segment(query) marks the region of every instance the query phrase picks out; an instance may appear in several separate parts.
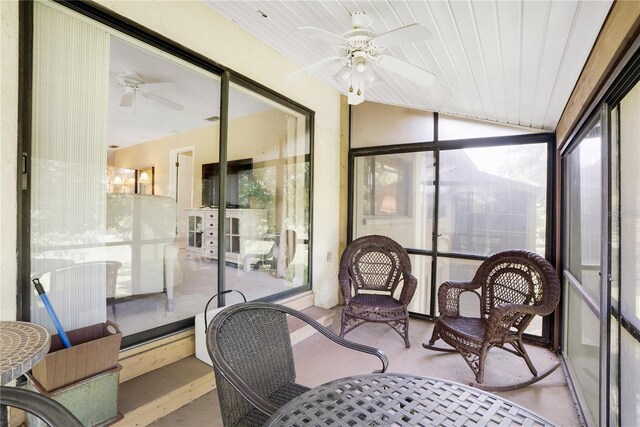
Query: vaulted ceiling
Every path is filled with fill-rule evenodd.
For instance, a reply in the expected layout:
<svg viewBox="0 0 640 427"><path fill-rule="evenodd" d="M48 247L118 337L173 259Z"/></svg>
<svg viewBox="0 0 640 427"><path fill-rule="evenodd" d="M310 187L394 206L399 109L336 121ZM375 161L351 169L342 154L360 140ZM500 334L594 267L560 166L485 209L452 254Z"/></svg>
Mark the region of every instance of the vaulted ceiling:
<svg viewBox="0 0 640 427"><path fill-rule="evenodd" d="M337 46L329 42L303 36L295 31L296 27L313 26L340 35L351 29L350 14L356 11L364 12L371 18L373 31L379 34L417 22L433 32L433 39L389 48L385 53L425 69L437 75L436 83L424 88L396 74L380 69L381 83L365 91L365 100L548 130L554 130L612 3L608 0L580 1L518 1L514 0L418 1L231 1L206 0L206 4L279 52L301 67L337 54ZM333 64L312 74L343 94L348 89L334 78L341 65Z"/></svg>

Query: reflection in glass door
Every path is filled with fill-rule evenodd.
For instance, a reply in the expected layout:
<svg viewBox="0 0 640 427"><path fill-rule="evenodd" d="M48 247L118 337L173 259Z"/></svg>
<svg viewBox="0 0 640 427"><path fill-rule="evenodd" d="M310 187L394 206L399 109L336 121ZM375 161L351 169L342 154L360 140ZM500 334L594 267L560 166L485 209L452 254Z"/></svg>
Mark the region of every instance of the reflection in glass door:
<svg viewBox="0 0 640 427"><path fill-rule="evenodd" d="M310 186L310 134L308 130L309 113L288 108L239 84L231 83L229 91L229 127L228 131L224 244L224 259L220 265L224 267L225 288L239 290L250 300L297 292L304 288L309 288ZM225 303L232 303L241 300L238 293L230 293Z"/></svg>
<svg viewBox="0 0 640 427"><path fill-rule="evenodd" d="M179 194L186 199L182 204L176 200L175 153L191 152L193 164L207 163L211 153L218 152L218 125L206 119L219 116L220 80L217 76L191 64L90 20L52 2L34 3L33 94L30 194L30 276L41 281L65 328L74 329L109 320L117 322L124 335L122 344L127 345L192 324L194 315L203 309L202 301L207 299L217 290L215 267L202 256L206 218L196 210L201 206L199 172L188 174ZM56 331L36 295L30 294L30 319Z"/></svg>

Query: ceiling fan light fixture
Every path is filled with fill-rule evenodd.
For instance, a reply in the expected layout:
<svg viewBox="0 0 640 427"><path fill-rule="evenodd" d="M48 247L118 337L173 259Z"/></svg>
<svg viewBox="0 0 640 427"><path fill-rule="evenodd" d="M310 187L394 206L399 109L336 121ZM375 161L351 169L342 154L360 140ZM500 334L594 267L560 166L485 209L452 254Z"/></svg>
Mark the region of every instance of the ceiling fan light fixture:
<svg viewBox="0 0 640 427"><path fill-rule="evenodd" d="M135 107L137 94L139 94L146 98L156 101L158 103L175 110L180 111L184 109L184 106L150 91L151 89L163 86L175 86L175 84L168 82L147 83L138 73L131 71L127 71L117 75L116 84L124 91L120 103L121 107Z"/></svg>
<svg viewBox="0 0 640 427"><path fill-rule="evenodd" d="M351 74L351 69L348 65L344 65L334 76L340 83L346 84L350 80Z"/></svg>
<svg viewBox="0 0 640 427"><path fill-rule="evenodd" d="M366 28L370 26L371 24L371 20L367 15L362 12L354 12L351 16L352 23L352 27L355 29L362 28Z"/></svg>
<svg viewBox="0 0 640 427"><path fill-rule="evenodd" d="M421 86L427 86L434 83L436 76L428 71L405 61L383 54L387 48L405 43L414 42L430 39L433 35L428 29L416 23L395 29L378 35L371 27L371 19L365 14L360 11L351 13L352 29L340 35L315 27L302 27L295 29L300 33L310 37L335 43L338 49L339 56L327 58L310 65L295 73L308 72L314 71L339 61L343 61L343 67L333 76L342 88L346 88L349 104L356 105L363 102L365 89L378 84L382 81L377 75L376 70L380 68L390 71L416 83Z"/></svg>

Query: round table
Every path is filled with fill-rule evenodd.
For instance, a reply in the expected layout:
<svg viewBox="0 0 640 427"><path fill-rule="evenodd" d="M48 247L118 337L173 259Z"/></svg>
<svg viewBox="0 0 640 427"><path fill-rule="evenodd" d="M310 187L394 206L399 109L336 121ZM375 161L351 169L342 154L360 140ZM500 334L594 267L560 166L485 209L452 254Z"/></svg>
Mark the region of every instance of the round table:
<svg viewBox="0 0 640 427"><path fill-rule="evenodd" d="M0 321L0 368L3 402L10 406L22 409L39 417L48 425L81 427L82 425L69 410L60 403L42 394L24 388L4 387L5 384L15 379L29 370L46 355L50 347L50 333L43 327L34 323L15 321ZM1 426L8 425L6 405L0 405L0 422Z"/></svg>
<svg viewBox="0 0 640 427"><path fill-rule="evenodd" d="M402 426L406 425L463 426L554 426L549 421L514 403L478 389L445 380L404 374L391 374L387 373L356 376L339 379L312 389L295 398L280 408L268 421L264 426L324 426L329 425L352 426Z"/></svg>
<svg viewBox="0 0 640 427"><path fill-rule="evenodd" d="M15 321L0 321L0 384L4 385L17 378L29 370L48 353L50 345L50 334L45 328L37 324L27 322Z"/></svg>

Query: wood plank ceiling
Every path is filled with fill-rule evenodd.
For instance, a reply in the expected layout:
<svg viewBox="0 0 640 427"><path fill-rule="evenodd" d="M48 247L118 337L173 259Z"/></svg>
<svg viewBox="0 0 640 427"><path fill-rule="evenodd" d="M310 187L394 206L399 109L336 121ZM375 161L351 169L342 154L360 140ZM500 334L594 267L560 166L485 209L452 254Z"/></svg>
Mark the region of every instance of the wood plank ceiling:
<svg viewBox="0 0 640 427"><path fill-rule="evenodd" d="M340 35L351 29L350 13L361 10L372 19L372 30L379 34L410 24L418 23L430 29L434 35L431 40L391 47L386 53L437 74L436 84L423 88L397 75L378 68L382 83L365 91L365 100L548 130L554 130L612 3L608 0L582 1L520 1L516 0L416 1L229 1L207 0L206 4L279 52L301 67L337 54L337 47L330 43L296 34L295 27L314 26ZM343 94L346 90L333 76L341 66L332 65L312 74Z"/></svg>

